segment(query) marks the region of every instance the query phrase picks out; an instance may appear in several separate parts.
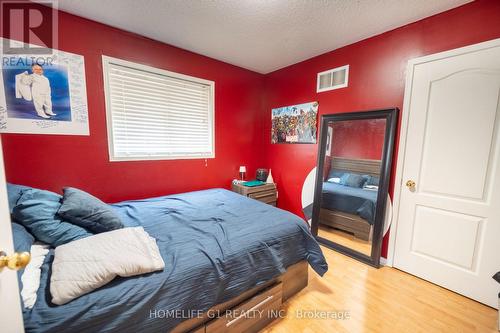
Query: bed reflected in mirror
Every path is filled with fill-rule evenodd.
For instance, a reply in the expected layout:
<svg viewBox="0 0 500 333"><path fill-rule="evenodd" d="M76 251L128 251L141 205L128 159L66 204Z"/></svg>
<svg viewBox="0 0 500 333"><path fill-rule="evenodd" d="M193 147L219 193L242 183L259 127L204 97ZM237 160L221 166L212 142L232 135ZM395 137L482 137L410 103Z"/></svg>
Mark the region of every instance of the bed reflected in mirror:
<svg viewBox="0 0 500 333"><path fill-rule="evenodd" d="M386 122L385 119L368 119L362 120L332 121L328 123L329 141L324 163L324 177L318 235L331 241L353 249L368 256L371 254L374 220L376 208L378 186L380 178L380 169Z"/></svg>
<svg viewBox="0 0 500 333"><path fill-rule="evenodd" d="M363 260L375 266L379 265L381 239L385 212L390 164L389 151L392 151L393 113L387 110L326 116L322 117L322 132L318 165L318 171L321 176L317 176L312 228L319 241L344 253Z"/></svg>

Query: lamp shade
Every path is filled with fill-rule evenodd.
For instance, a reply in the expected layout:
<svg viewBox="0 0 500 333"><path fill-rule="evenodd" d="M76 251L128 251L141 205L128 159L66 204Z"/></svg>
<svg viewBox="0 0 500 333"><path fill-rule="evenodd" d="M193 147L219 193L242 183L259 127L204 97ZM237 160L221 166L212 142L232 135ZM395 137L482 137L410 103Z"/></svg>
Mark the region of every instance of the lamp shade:
<svg viewBox="0 0 500 333"><path fill-rule="evenodd" d="M244 166L240 166L239 171L241 173L246 173L246 167Z"/></svg>

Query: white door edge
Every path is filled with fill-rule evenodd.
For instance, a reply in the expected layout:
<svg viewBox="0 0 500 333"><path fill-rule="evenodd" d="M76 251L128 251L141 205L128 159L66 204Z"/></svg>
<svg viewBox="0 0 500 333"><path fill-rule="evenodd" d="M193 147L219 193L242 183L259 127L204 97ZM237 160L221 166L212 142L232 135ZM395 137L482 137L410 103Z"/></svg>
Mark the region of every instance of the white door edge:
<svg viewBox="0 0 500 333"><path fill-rule="evenodd" d="M469 53L494 47L500 46L500 38L491 40L429 55L416 58L409 60L406 71L406 78L404 95L403 110L401 114L401 126L399 138L398 155L397 155L393 205L393 219L390 230L386 266L393 267L395 254L397 229L399 218L399 210L400 198L402 187L402 177L404 169L404 164L406 149L406 143L408 124L410 114L409 109L411 97L414 67L419 64L444 58Z"/></svg>
<svg viewBox="0 0 500 333"><path fill-rule="evenodd" d="M17 277L17 272L4 268L0 274L0 313L1 331L7 333L15 333L24 332L23 320L18 282ZM8 199L4 166L4 162L1 139L0 137L0 234L0 250L4 251L8 254L14 253L14 246Z"/></svg>

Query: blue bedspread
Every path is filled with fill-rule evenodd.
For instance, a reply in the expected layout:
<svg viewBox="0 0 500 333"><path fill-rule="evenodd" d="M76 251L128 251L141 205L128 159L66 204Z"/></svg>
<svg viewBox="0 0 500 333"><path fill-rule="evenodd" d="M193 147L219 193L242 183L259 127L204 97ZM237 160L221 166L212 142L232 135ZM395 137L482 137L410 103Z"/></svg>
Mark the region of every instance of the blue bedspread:
<svg viewBox="0 0 500 333"><path fill-rule="evenodd" d="M56 306L50 303L50 265L54 256L51 250L42 268L41 283L34 309L24 311L25 329L30 332L167 332L197 311L204 311L215 305L228 300L283 273L287 267L305 258L319 275L323 275L328 268L320 248L301 219L290 213L222 189L213 189L142 200L125 202L113 205L127 226L141 225L156 240L165 263L164 271L127 278L117 278L100 289L61 306ZM181 310L174 319L169 310Z"/></svg>
<svg viewBox="0 0 500 333"><path fill-rule="evenodd" d="M366 220L371 225L373 225L375 219L375 215L377 198L377 191L367 190L361 188L351 187L329 182L324 182L322 192L322 207L327 209L340 211L352 214L355 214Z"/></svg>

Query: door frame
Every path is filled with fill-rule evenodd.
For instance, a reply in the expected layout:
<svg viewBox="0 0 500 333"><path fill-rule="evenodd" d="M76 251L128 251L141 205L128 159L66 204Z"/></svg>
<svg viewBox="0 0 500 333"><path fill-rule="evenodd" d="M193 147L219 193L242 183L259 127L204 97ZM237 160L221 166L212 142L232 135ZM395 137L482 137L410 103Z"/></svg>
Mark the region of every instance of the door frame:
<svg viewBox="0 0 500 333"><path fill-rule="evenodd" d="M397 229L399 221L399 212L401 195L403 187L403 179L404 163L406 152L406 144L410 111L411 94L413 86L414 69L417 65L433 61L474 52L500 46L500 38L495 39L454 49L433 54L412 59L408 61L406 72L406 78L404 96L403 110L401 114L401 126L399 138L399 144L396 165L393 200L393 220L390 229L386 266L393 267L396 248Z"/></svg>

